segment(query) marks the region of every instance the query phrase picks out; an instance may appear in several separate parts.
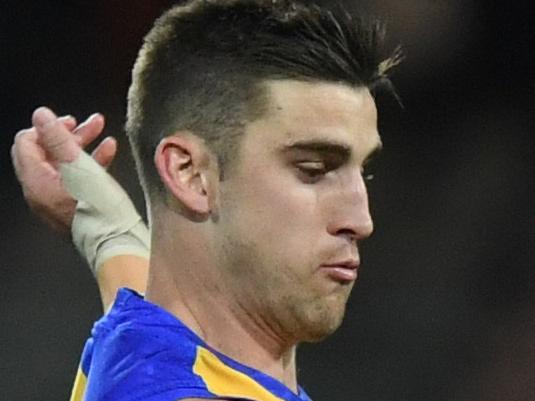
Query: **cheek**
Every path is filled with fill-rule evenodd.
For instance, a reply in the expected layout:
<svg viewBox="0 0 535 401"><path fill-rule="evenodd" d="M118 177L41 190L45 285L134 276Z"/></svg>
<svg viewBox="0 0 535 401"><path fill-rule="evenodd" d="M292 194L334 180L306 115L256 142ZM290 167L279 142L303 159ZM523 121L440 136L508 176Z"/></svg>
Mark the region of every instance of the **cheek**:
<svg viewBox="0 0 535 401"><path fill-rule="evenodd" d="M315 246L325 231L326 233L320 199L313 187L298 185L291 179L284 180L276 176L275 179L266 178L252 183L248 192L248 199L244 202L249 205L249 209L252 214L250 218L250 229L258 233L264 240L281 247L280 251L289 250L298 250L303 247L306 252L310 252L311 248Z"/></svg>

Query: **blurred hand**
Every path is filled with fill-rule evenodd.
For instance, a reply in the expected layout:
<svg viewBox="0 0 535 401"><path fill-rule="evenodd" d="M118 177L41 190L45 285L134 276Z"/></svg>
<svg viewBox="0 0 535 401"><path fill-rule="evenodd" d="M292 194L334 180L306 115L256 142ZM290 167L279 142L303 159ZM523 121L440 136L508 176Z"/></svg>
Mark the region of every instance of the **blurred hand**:
<svg viewBox="0 0 535 401"><path fill-rule="evenodd" d="M82 149L95 140L101 133L104 127L104 117L99 114L92 115L83 123L77 126L76 120L70 116L58 117L49 109L42 107L35 110L32 117L32 127L18 132L11 150L11 155L16 174L22 188L24 197L31 210L47 223L52 228L61 234L69 235L75 211L76 201L64 189L58 167L60 162L70 162L75 160ZM110 165L116 155L117 143L114 138L108 137L103 140L93 152L92 157L102 166L106 168Z"/></svg>

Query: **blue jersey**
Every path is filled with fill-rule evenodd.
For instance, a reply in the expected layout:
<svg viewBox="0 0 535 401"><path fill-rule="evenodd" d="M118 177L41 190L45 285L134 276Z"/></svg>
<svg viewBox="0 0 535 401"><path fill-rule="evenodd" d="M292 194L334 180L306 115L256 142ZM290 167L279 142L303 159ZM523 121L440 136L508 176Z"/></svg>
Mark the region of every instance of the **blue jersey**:
<svg viewBox="0 0 535 401"><path fill-rule="evenodd" d="M163 309L146 301L138 294L131 290L121 289L111 310L94 325L91 338L86 343L70 401L176 401L188 398L231 399L258 401L311 401L301 387L297 395L279 381L259 371L243 365L213 349L175 317Z"/></svg>

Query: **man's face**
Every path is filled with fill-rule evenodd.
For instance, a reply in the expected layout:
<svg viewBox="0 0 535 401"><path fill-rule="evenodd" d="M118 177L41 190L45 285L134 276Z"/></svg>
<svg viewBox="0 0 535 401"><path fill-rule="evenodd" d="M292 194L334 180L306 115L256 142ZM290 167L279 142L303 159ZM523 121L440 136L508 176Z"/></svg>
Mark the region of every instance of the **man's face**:
<svg viewBox="0 0 535 401"><path fill-rule="evenodd" d="M280 80L267 83L270 92L268 110L261 118L247 125L239 149L236 162L220 186L218 236L220 266L241 306L267 328L286 341L315 341L331 333L341 324L347 300L356 278L357 266L360 262L357 241L372 234L373 226L369 211L363 167L370 155L380 147L375 103L368 90L330 83L308 83L290 80Z"/></svg>

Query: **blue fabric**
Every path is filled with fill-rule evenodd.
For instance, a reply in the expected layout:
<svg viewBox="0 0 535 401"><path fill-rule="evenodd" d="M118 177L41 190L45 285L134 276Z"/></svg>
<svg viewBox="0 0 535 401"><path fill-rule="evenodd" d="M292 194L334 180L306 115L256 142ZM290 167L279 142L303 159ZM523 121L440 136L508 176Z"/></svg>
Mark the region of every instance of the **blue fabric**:
<svg viewBox="0 0 535 401"><path fill-rule="evenodd" d="M94 325L91 338L86 343L80 365L88 380L85 393L84 401L175 401L187 398L219 399L208 390L202 378L193 372L193 367L199 346L205 348L218 357L225 365L247 375L274 395L286 401L312 401L300 387L298 396L279 381L261 372L246 366L214 350L175 317L163 309L146 301L136 292L126 289L120 289L112 310Z"/></svg>

